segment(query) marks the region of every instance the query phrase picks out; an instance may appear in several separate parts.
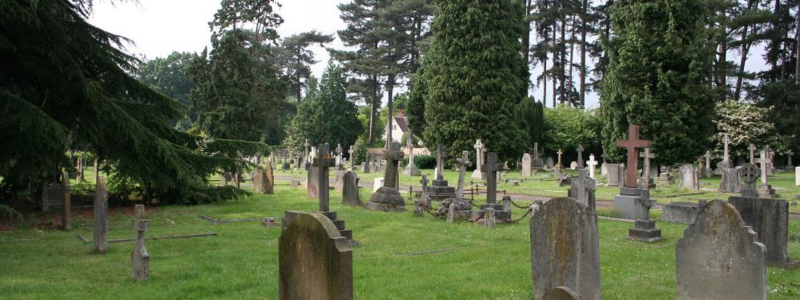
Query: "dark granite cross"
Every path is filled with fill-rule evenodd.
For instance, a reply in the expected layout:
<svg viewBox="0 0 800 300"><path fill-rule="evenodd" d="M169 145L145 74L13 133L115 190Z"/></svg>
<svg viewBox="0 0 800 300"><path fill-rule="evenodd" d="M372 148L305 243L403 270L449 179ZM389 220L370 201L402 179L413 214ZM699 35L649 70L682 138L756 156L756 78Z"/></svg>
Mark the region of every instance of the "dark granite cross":
<svg viewBox="0 0 800 300"><path fill-rule="evenodd" d="M335 166L335 159L330 157L328 144L319 144L319 151L320 155L314 159L313 166L317 168L318 172L318 192L320 208L320 212L329 212L329 168Z"/></svg>
<svg viewBox="0 0 800 300"><path fill-rule="evenodd" d="M404 157L404 153L400 150L400 146L397 142L392 142L388 149L384 149L384 158L387 162L386 167L384 173L384 187L390 187L397 190L399 177L398 168L399 161L402 161Z"/></svg>
<svg viewBox="0 0 800 300"><path fill-rule="evenodd" d="M491 152L487 154L487 162L481 166L481 171L487 173L487 204L496 204L497 184L497 172L503 170L503 164L497 162L497 152Z"/></svg>
<svg viewBox="0 0 800 300"><path fill-rule="evenodd" d="M743 194L747 193L744 191L749 191L754 192L757 190L756 185L757 180L760 176L759 172L759 168L754 164L745 164L741 170L741 176L743 180L744 178L745 184Z"/></svg>
<svg viewBox="0 0 800 300"><path fill-rule="evenodd" d="M629 140L620 140L616 141L616 146L624 148L627 148L627 172L624 187L631 188L637 188L637 181L638 159L639 157L637 148L649 148L653 144L648 140L639 140L639 125L630 125L629 130Z"/></svg>
<svg viewBox="0 0 800 300"><path fill-rule="evenodd" d="M445 160L448 156L448 155L441 144L438 144L437 147L436 155L437 161L437 175L435 179L438 180L443 180L444 159Z"/></svg>
<svg viewBox="0 0 800 300"><path fill-rule="evenodd" d="M579 145L577 149L576 147L576 150L578 153L577 167L581 169L584 168L584 161L582 157L582 153L584 150L583 146L581 145Z"/></svg>

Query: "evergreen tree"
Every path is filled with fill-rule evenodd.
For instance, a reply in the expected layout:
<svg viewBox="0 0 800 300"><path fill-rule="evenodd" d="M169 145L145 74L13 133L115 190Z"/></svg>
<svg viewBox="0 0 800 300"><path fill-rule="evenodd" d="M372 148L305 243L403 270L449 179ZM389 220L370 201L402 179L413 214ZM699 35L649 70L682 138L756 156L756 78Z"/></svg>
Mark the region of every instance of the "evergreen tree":
<svg viewBox="0 0 800 300"><path fill-rule="evenodd" d="M185 107L184 115L178 123L177 128L184 130L188 129L196 118L196 115L192 109L189 99L190 92L196 85L186 76L186 72L190 63L196 55L192 53L184 52L173 52L165 58L156 58L145 62L140 65L138 71L138 79L155 90L171 98L176 100Z"/></svg>
<svg viewBox="0 0 800 300"><path fill-rule="evenodd" d="M471 150L476 139L482 139L490 151L498 152L502 158L518 157L528 144L527 135L520 125L515 109L526 93L528 71L520 53L522 47L519 38L524 32L524 9L518 0L497 0L487 1L455 0L439 3L439 9L432 26L434 34L426 62L424 75L428 90L425 96L425 121L424 141L431 147L440 143L446 146L452 157L464 150Z"/></svg>
<svg viewBox="0 0 800 300"><path fill-rule="evenodd" d="M311 75L311 65L318 63L313 52L307 48L313 45L318 44L322 46L333 41L333 36L320 33L316 31L311 31L293 35L285 38L281 41L280 47L276 48L276 55L280 65L281 65L290 81L291 91L295 97L298 103L302 103L302 90L306 84L301 80L308 79Z"/></svg>
<svg viewBox="0 0 800 300"><path fill-rule="evenodd" d="M707 10L704 2L699 0L647 0L617 0L611 10L613 36L606 46L610 57L607 73L602 84L601 96L604 145L605 151L612 161L622 161L625 152L614 145L615 141L626 138L629 124L641 125L641 136L653 141L653 150L658 154L660 163L675 164L693 161L705 152L709 143L709 138L714 132L713 120L715 108L710 89L712 52L707 34L706 24Z"/></svg>

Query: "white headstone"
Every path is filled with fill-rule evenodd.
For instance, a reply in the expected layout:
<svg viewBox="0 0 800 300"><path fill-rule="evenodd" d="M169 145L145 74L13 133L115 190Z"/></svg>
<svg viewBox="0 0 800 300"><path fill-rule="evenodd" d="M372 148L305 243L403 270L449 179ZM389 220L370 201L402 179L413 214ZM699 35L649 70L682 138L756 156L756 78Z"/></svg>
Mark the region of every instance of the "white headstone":
<svg viewBox="0 0 800 300"><path fill-rule="evenodd" d="M525 153L522 159L522 176L525 177L530 177L531 175L531 167L532 159L530 154L526 153Z"/></svg>
<svg viewBox="0 0 800 300"><path fill-rule="evenodd" d="M374 179L373 192L373 193L377 191L378 189L384 185L384 179L383 177L379 177Z"/></svg>

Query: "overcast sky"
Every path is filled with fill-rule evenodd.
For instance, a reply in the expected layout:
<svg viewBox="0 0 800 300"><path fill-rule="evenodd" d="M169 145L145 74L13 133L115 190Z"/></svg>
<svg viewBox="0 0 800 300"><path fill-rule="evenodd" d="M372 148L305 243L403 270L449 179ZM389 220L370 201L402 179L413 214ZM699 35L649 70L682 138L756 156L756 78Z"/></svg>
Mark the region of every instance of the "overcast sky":
<svg viewBox="0 0 800 300"><path fill-rule="evenodd" d="M91 23L109 32L127 37L136 43L126 49L130 54L143 55L148 58L163 57L174 51L187 52L201 52L205 46L210 47L210 31L208 24L219 7L220 0L138 0L139 4L121 3L113 5L106 0L95 2L94 13L90 19ZM336 31L345 27L339 16L337 5L351 0L284 0L278 13L285 19L278 31L282 37L312 30L335 35ZM753 47L752 53L745 68L752 71L767 69L766 65L761 57L762 47ZM320 47L313 48L319 63L312 68L316 77L320 77L328 61L328 53ZM598 96L591 92L587 97L587 107L598 107ZM534 90L530 93L537 99L541 98L542 90ZM344 48L338 39L328 47ZM541 69L533 69L532 76L539 76ZM739 61L733 52L727 59Z"/></svg>

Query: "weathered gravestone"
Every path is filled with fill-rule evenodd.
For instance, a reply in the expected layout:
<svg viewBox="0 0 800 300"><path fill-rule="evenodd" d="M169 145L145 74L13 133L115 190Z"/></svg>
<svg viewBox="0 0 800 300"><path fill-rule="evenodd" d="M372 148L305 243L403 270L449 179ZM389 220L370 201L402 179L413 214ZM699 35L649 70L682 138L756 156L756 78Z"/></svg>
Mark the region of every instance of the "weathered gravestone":
<svg viewBox="0 0 800 300"><path fill-rule="evenodd" d="M444 179L443 174L445 160L447 157L447 153L440 143L437 147L436 156L437 162L435 178L432 182L432 185L428 187L427 191L430 197L437 198L444 198L451 197L455 196L455 188L448 186L448 181Z"/></svg>
<svg viewBox="0 0 800 300"><path fill-rule="evenodd" d="M638 154L638 148L649 148L652 141L639 139L639 125L630 125L629 128L628 140L619 140L615 143L617 147L627 148L627 170L624 183L619 195L615 196L614 203L615 208L619 210L622 218L635 220L635 227L629 230L629 239L644 242L653 242L662 240L661 234L661 230L656 228L655 221L649 219L649 209L657 203L649 198L649 190L638 188L637 176Z"/></svg>
<svg viewBox="0 0 800 300"><path fill-rule="evenodd" d="M768 147L762 150L760 155L761 161L761 184L758 188L758 193L759 197L766 198L771 198L776 197L776 192L768 182L768 177L771 166L767 163L770 161L766 158L770 150Z"/></svg>
<svg viewBox="0 0 800 300"><path fill-rule="evenodd" d="M541 159L538 147L538 143L534 143L533 155L532 162L532 168L535 170L542 170L544 167L544 161Z"/></svg>
<svg viewBox="0 0 800 300"><path fill-rule="evenodd" d="M740 214L745 224L753 229L757 235L757 240L766 247L767 264L774 266L792 268L800 265L800 262L791 262L788 252L789 222L789 206L787 200L731 196L728 201Z"/></svg>
<svg viewBox="0 0 800 300"><path fill-rule="evenodd" d="M358 183L359 179L356 173L352 171L347 171L343 177L343 186L342 190L343 196L342 204L354 205L358 206L362 205L360 199Z"/></svg>
<svg viewBox="0 0 800 300"><path fill-rule="evenodd" d="M583 169L585 166L584 161L582 155L583 151L585 150L582 145L579 145L576 149L577 155L578 155L577 159L577 163L576 168L578 168Z"/></svg>
<svg viewBox="0 0 800 300"><path fill-rule="evenodd" d="M307 192L307 197L313 199L319 198L319 170L314 166L308 163L307 171L308 169L307 176L306 184Z"/></svg>
<svg viewBox="0 0 800 300"><path fill-rule="evenodd" d="M145 231L147 231L149 222L145 218L145 209L144 205L136 205L135 209L134 230L136 235L135 238L135 244L134 249L131 253L132 275L133 279L137 281L145 281L149 280L150 272L150 258L146 248L145 237Z"/></svg>
<svg viewBox="0 0 800 300"><path fill-rule="evenodd" d="M639 153L639 157L643 158L642 176L639 180L638 184L640 188L647 190L652 189L650 188L655 188L655 183L654 185L653 177L651 177L651 159L655 159L657 156L656 154L651 152L649 148L645 148L643 153Z"/></svg>
<svg viewBox="0 0 800 300"><path fill-rule="evenodd" d="M321 212L326 212L330 211L329 207L329 168L335 167L335 159L330 157L328 149L329 148L328 144L323 144L319 145L320 155L314 159L312 167L317 169L316 178L317 190Z"/></svg>
<svg viewBox="0 0 800 300"><path fill-rule="evenodd" d="M497 178L499 177L499 173L497 173L503 169L503 164L497 162L497 153L491 151L487 156L487 162L480 167L482 172L486 173L487 183L486 190L487 204L480 205L478 210L472 213L472 220L478 220L484 218L487 208L494 208L496 218L504 222L511 221L511 211L506 211L503 205L497 203Z"/></svg>
<svg viewBox="0 0 800 300"><path fill-rule="evenodd" d="M721 171L722 176L719 187L718 191L722 193L740 193L742 189L739 176L740 170L736 168L723 168Z"/></svg>
<svg viewBox="0 0 800 300"><path fill-rule="evenodd" d="M682 300L708 299L731 300L735 299L748 300L767 300L767 287L765 257L765 246L757 241L755 233L748 227L734 207L720 200L715 200L702 207L694 223L684 231L684 237L676 243L676 269L677 299Z"/></svg>
<svg viewBox="0 0 800 300"><path fill-rule="evenodd" d="M108 195L104 181L104 179L99 176L99 172L97 167L97 163L95 160L95 176L96 186L93 209L93 237L94 251L98 253L105 254L108 248L107 234L108 228L107 211L108 207L107 201Z"/></svg>
<svg viewBox="0 0 800 300"><path fill-rule="evenodd" d="M697 171L695 166L691 164L685 164L680 167L680 171L679 188L684 189L695 190L699 190L699 183L697 175Z"/></svg>
<svg viewBox="0 0 800 300"><path fill-rule="evenodd" d="M462 151L462 157L456 160L456 162L459 167L459 179L456 191L456 199L464 199L464 190L465 178L466 168L472 166L472 164L469 160L469 151Z"/></svg>
<svg viewBox="0 0 800 300"><path fill-rule="evenodd" d="M700 203L688 202L670 202L669 204L663 205L662 212L662 221L668 222L686 224L693 224L700 210L705 203L705 201L701 201Z"/></svg>
<svg viewBox="0 0 800 300"><path fill-rule="evenodd" d="M554 167L554 162L552 158L553 157L547 157L546 160L546 168L549 169L553 169Z"/></svg>
<svg viewBox="0 0 800 300"><path fill-rule="evenodd" d="M592 210L570 198L555 198L545 203L531 219L530 235L531 241L532 284L534 298L541 299L550 289L562 286L571 289L584 300L594 299L599 300L601 296L601 286L599 256L599 244L597 222L597 218Z"/></svg>
<svg viewBox="0 0 800 300"><path fill-rule="evenodd" d="M607 163L603 165L608 170L606 176L607 182L607 186L610 187L618 187L620 186L622 174L619 172L620 168L620 164L615 164Z"/></svg>
<svg viewBox="0 0 800 300"><path fill-rule="evenodd" d="M339 233L334 223L325 215L314 213L307 214L303 213L293 217L282 233L279 239L279 292L281 300L304 299L353 299L352 247L349 241Z"/></svg>
<svg viewBox="0 0 800 300"><path fill-rule="evenodd" d="M705 159L705 167L703 170L703 177L707 178L709 177L713 174L713 170L711 168L711 159L712 155L710 151L707 151L704 157Z"/></svg>
<svg viewBox="0 0 800 300"><path fill-rule="evenodd" d="M478 166L474 171L471 177L473 179L482 180L486 180L485 173L482 173L479 167L484 164L485 158L485 154L484 154L486 150L481 140L477 139L474 147L476 151L476 166Z"/></svg>
<svg viewBox="0 0 800 300"><path fill-rule="evenodd" d="M577 202L585 206L595 212L596 206L596 198L595 194L596 188L596 181L588 176L589 171L581 168L578 172L578 176L570 179L571 188L568 192L568 197L577 200Z"/></svg>
<svg viewBox="0 0 800 300"><path fill-rule="evenodd" d="M409 176L420 176L421 172L415 164L414 159L414 153L413 134L409 131L407 135L406 147L409 153L408 158L408 163L403 172L404 175Z"/></svg>
<svg viewBox="0 0 800 300"><path fill-rule="evenodd" d="M387 160L387 165L384 174L384 185L372 194L369 201L364 207L371 210L392 211L406 211L404 200L396 188L399 180L398 165L403 158L403 154L400 150L399 144L393 142L388 149L384 149L384 156Z"/></svg>
<svg viewBox="0 0 800 300"><path fill-rule="evenodd" d="M268 172L271 172L272 170L269 163L267 163L268 170L264 170L259 167L255 174L254 181L254 190L256 193L269 194L274 194L274 189L272 183L269 179Z"/></svg>
<svg viewBox="0 0 800 300"><path fill-rule="evenodd" d="M787 160L788 160L786 167L787 170L790 170L794 169L793 163L792 162L792 158L794 154L792 150L790 149L786 151Z"/></svg>
<svg viewBox="0 0 800 300"><path fill-rule="evenodd" d="M532 172L531 166L531 162L532 158L531 158L530 154L526 153L523 156L521 164L522 164L522 176L525 178L530 177Z"/></svg>
<svg viewBox="0 0 800 300"><path fill-rule="evenodd" d="M343 190L343 177L346 171L342 170L337 170L334 182L334 190L337 192L342 192Z"/></svg>

